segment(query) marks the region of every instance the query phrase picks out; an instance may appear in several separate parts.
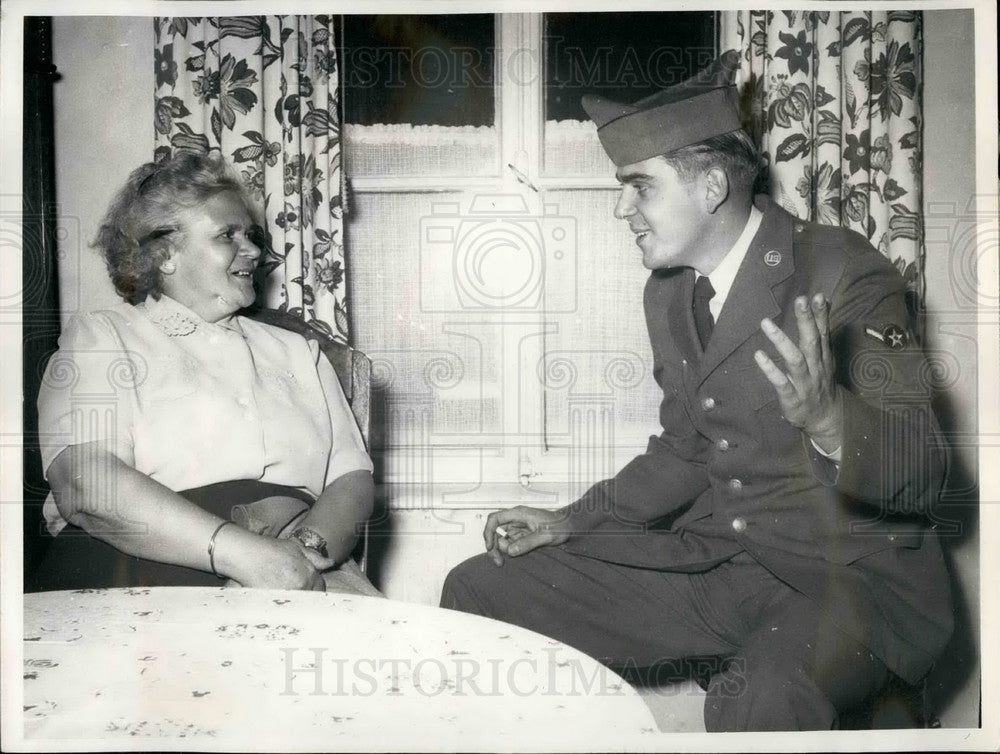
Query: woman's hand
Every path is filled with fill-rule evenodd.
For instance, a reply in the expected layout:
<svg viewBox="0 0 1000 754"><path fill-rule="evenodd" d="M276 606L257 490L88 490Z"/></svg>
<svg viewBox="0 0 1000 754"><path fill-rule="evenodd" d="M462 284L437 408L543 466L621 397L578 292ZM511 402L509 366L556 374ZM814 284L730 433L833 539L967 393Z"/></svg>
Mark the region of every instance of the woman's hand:
<svg viewBox="0 0 1000 754"><path fill-rule="evenodd" d="M242 587L326 591L322 571L334 567L334 561L292 540L253 534L234 525L223 528L217 535L216 548L216 562L218 572L227 576Z"/></svg>
<svg viewBox="0 0 1000 754"><path fill-rule="evenodd" d="M214 531L216 535L214 558L216 572L244 586L295 589L325 589L321 571L334 567L334 561L302 546L293 540L281 540L254 534L234 524L218 530L220 519L125 463L98 442L68 446L49 466L49 479L59 510L65 519L129 555L211 572L207 548Z"/></svg>

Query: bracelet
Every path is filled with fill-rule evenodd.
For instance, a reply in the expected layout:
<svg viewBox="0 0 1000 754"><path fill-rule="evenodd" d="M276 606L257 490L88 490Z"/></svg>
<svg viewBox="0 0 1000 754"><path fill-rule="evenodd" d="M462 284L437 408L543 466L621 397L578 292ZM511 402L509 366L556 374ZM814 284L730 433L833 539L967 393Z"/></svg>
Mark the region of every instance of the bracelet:
<svg viewBox="0 0 1000 754"><path fill-rule="evenodd" d="M231 521L224 521L220 524L219 524L213 533L209 541L207 550L212 573L219 578L223 578L225 577L217 572L214 560L214 555L217 535L224 527L234 523Z"/></svg>

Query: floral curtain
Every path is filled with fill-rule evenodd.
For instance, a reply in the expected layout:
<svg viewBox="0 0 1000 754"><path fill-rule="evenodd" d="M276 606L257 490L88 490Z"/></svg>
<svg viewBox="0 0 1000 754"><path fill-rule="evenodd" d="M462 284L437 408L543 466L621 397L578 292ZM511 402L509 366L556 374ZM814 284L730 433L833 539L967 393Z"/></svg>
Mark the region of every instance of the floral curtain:
<svg viewBox="0 0 1000 754"><path fill-rule="evenodd" d="M742 55L739 78L750 124L769 164L770 192L777 202L797 216L827 224L840 224L860 232L900 270L912 290L919 292L922 257L922 21L920 12L735 11L722 13L721 49L737 49Z"/></svg>
<svg viewBox="0 0 1000 754"><path fill-rule="evenodd" d="M156 83L155 98L155 160L177 151L219 149L233 163L251 194L262 206L272 247L260 264L264 269L264 304L296 314L343 343L349 338L344 273L338 67L333 15L194 18L169 17L154 19Z"/></svg>

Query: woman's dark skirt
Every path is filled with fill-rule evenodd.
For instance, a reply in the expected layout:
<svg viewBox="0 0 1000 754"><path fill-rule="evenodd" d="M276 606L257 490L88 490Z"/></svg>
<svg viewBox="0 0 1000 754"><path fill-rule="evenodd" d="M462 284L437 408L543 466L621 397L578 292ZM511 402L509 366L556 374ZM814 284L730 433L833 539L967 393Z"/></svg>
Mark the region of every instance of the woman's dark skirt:
<svg viewBox="0 0 1000 754"><path fill-rule="evenodd" d="M151 586L221 586L224 581L212 573L176 565L161 563L128 555L73 525L67 525L50 543L46 553L38 568L25 578L25 592L39 591ZM230 520L233 506L246 504L271 496L295 497L311 505L314 499L306 493L294 488L248 480L220 483L184 491L180 494L203 509L226 520Z"/></svg>

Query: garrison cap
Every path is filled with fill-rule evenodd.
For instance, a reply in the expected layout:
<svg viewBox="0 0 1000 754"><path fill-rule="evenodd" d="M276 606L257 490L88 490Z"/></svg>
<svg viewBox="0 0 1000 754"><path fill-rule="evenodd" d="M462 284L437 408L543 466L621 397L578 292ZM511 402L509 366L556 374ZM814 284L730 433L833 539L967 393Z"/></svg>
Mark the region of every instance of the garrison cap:
<svg viewBox="0 0 1000 754"><path fill-rule="evenodd" d="M632 164L741 128L735 77L741 58L736 50L728 50L708 67L691 78L631 104L619 103L598 95L584 95L582 105L596 125L603 148L617 166Z"/></svg>

